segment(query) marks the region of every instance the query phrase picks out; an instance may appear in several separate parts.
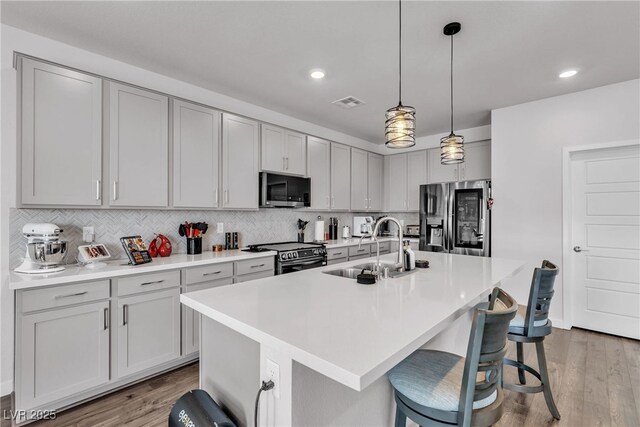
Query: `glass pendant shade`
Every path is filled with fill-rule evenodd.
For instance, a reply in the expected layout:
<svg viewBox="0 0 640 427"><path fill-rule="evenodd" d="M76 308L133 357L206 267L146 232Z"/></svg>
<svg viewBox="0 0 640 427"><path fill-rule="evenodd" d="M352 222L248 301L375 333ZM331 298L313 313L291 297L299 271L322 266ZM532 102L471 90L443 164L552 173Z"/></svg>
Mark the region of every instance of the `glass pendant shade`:
<svg viewBox="0 0 640 427"><path fill-rule="evenodd" d="M440 142L441 154L441 164L446 165L456 164L464 162L464 137L460 135L456 135L452 132L451 134L445 137L441 138Z"/></svg>
<svg viewBox="0 0 640 427"><path fill-rule="evenodd" d="M385 133L386 146L390 148L407 148L415 145L415 110L414 107L399 105L386 111Z"/></svg>

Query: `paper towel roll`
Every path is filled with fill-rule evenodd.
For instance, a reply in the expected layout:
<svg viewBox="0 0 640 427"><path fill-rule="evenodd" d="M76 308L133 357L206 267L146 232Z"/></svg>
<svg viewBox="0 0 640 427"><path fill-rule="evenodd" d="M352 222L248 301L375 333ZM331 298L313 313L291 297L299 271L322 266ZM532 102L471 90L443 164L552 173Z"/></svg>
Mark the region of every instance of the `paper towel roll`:
<svg viewBox="0 0 640 427"><path fill-rule="evenodd" d="M314 240L317 241L323 241L325 240L324 221L316 221L315 223L314 236Z"/></svg>

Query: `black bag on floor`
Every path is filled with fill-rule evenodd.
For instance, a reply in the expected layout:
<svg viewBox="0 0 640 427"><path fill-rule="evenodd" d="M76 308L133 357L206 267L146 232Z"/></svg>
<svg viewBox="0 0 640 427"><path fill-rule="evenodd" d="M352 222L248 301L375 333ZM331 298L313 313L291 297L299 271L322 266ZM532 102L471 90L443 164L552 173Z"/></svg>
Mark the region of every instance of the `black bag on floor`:
<svg viewBox="0 0 640 427"><path fill-rule="evenodd" d="M206 391L200 389L196 389L184 394L174 405L170 413L168 423L168 427L237 427L216 403Z"/></svg>

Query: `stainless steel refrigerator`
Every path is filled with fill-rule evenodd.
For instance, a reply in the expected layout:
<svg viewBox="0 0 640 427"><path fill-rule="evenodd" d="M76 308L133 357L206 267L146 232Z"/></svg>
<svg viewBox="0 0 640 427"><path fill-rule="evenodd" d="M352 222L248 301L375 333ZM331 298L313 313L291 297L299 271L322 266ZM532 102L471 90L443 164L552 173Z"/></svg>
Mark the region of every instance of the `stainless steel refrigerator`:
<svg viewBox="0 0 640 427"><path fill-rule="evenodd" d="M491 202L491 181L474 181L420 185L420 229L421 233L419 247L423 251L429 251L482 256L490 256L491 232L490 206Z"/></svg>

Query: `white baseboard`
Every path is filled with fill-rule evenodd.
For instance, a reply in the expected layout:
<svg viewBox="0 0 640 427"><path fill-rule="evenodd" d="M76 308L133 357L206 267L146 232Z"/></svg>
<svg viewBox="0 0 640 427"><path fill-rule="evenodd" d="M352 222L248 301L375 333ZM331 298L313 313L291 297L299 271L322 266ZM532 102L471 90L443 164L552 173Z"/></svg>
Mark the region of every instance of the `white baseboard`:
<svg viewBox="0 0 640 427"><path fill-rule="evenodd" d="M567 330L571 329L572 328L568 327L567 326L563 320L561 319L550 318L551 321L554 327Z"/></svg>
<svg viewBox="0 0 640 427"><path fill-rule="evenodd" d="M8 381L1 382L0 385L0 396L4 396L12 393L13 391L13 380L6 380Z"/></svg>

